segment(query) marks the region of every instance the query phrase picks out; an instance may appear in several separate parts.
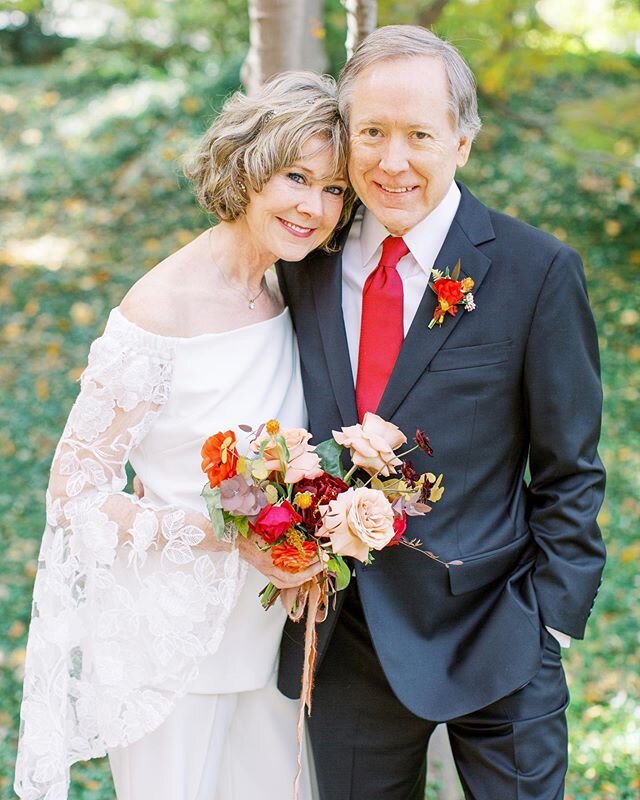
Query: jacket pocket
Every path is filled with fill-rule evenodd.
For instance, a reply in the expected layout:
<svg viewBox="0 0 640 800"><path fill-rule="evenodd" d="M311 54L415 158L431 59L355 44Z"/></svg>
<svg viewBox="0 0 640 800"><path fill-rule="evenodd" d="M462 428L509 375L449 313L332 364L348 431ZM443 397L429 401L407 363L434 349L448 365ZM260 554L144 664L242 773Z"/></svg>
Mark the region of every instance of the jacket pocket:
<svg viewBox="0 0 640 800"><path fill-rule="evenodd" d="M499 342L454 348L443 348L436 354L430 363L429 370L434 371L464 369L498 364L507 361L512 344L512 339Z"/></svg>
<svg viewBox="0 0 640 800"><path fill-rule="evenodd" d="M520 565L535 558L537 553L537 547L529 532L505 546L485 553L461 558L463 564L450 566L448 571L451 594L459 595L476 590L497 581L506 579Z"/></svg>

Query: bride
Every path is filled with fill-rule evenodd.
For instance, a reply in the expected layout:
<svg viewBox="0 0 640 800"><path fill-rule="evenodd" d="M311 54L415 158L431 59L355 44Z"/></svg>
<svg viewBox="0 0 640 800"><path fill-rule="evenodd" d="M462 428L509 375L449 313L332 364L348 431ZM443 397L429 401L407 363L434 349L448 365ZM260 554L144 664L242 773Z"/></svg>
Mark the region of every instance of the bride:
<svg viewBox="0 0 640 800"><path fill-rule="evenodd" d="M253 427L273 417L289 428L307 424L297 350L290 318L269 267L278 259L300 261L313 249L328 245L335 228L347 218L352 198L346 183L346 136L338 114L333 81L306 73L285 73L253 96L233 95L205 135L187 173L204 208L221 221L147 273L111 313L103 335L93 343L80 391L55 454L47 497L47 521L39 561L28 646L15 789L22 800L66 800L71 763L108 754L119 800L282 800L290 795L296 766L296 704L278 694L273 677L285 614L282 607L263 612L256 595L268 581L290 589L321 569L318 562L295 576L278 570L252 540L216 541L200 493L205 480L199 457L202 444L213 432L231 429L247 444L239 423ZM145 487L144 499L125 493L127 463L131 464Z"/></svg>

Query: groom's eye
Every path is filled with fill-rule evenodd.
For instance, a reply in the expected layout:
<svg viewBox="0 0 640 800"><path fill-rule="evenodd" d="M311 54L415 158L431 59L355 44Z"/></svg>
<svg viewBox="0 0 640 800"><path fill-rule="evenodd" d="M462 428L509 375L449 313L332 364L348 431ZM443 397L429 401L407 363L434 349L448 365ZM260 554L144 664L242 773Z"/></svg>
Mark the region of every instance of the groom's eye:
<svg viewBox="0 0 640 800"><path fill-rule="evenodd" d="M419 140L425 140L431 137L429 135L427 132L423 131L415 131L414 134L415 138Z"/></svg>
<svg viewBox="0 0 640 800"><path fill-rule="evenodd" d="M376 138L379 137L380 133L379 129L375 128L368 128L364 131L366 135L372 138Z"/></svg>

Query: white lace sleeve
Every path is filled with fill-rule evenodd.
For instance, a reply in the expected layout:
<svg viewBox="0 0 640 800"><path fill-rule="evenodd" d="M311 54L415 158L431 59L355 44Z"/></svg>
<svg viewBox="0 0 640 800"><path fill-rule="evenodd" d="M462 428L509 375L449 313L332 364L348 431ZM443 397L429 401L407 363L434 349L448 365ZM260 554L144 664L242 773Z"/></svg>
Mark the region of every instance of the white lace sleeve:
<svg viewBox="0 0 640 800"><path fill-rule="evenodd" d="M197 672L200 658L216 651L245 574L236 550L211 550L198 513L173 507L157 508L122 491L126 484L125 466L131 452L142 440L166 402L170 391L175 341L139 330L139 338L111 322L102 337L93 343L80 390L53 460L47 499L47 520L39 559L27 653L15 789L22 800L67 800L70 764L105 754L107 749L131 743L160 725Z"/></svg>

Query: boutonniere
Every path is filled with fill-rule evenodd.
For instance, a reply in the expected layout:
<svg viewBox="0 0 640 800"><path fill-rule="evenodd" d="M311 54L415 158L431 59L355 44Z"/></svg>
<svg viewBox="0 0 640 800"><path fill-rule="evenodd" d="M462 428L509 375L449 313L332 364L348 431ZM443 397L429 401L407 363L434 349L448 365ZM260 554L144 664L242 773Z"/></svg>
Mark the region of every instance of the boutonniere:
<svg viewBox="0 0 640 800"><path fill-rule="evenodd" d="M458 311L458 305L462 305L466 311L473 311L476 307L471 291L474 285L474 280L470 277L459 280L461 263L459 259L450 275L448 267L445 271L435 269L431 272L434 280L429 282L429 285L436 294L438 302L432 318L428 325L429 329L442 324L447 313L455 317Z"/></svg>

